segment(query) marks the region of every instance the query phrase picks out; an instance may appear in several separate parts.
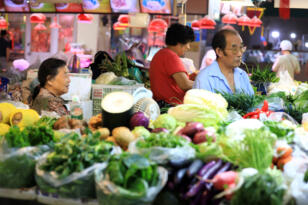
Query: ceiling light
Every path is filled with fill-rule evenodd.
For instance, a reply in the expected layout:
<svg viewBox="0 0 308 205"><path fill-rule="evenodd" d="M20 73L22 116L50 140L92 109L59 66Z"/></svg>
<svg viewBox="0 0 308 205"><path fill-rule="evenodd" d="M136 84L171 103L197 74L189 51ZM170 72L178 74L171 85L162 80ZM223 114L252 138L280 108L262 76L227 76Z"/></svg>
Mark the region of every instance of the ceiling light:
<svg viewBox="0 0 308 205"><path fill-rule="evenodd" d="M273 31L271 34L272 37L274 38L278 38L280 35L279 31Z"/></svg>

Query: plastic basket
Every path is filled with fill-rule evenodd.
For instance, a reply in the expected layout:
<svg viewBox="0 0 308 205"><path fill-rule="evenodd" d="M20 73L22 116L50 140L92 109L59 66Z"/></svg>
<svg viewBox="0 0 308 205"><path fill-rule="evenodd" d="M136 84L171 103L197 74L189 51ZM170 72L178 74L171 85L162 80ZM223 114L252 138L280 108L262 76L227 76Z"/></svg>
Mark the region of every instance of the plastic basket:
<svg viewBox="0 0 308 205"><path fill-rule="evenodd" d="M131 94L133 94L135 91L136 90L141 87L144 87L144 84L130 85L107 85L97 84L93 84L92 87L92 92L93 110L93 115L96 115L101 113L101 101L104 96L109 93L117 91L122 91L127 92Z"/></svg>
<svg viewBox="0 0 308 205"><path fill-rule="evenodd" d="M0 92L4 92L3 91L7 93L8 89L9 79L4 77L0 77Z"/></svg>

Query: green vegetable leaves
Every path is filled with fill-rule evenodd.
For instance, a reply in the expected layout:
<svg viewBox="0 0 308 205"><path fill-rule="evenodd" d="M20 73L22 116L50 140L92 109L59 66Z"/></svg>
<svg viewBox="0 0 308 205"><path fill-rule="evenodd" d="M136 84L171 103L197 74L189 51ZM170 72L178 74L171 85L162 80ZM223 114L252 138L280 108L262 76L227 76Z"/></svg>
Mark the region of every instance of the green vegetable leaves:
<svg viewBox="0 0 308 205"><path fill-rule="evenodd" d="M279 205L283 204L283 196L285 191L281 185L277 182L275 178L268 173L259 173L245 179L244 183L239 190L237 190L231 201L231 205L244 205L248 204L253 205L267 204L272 205Z"/></svg>
<svg viewBox="0 0 308 205"><path fill-rule="evenodd" d="M110 161L105 171L105 173L109 175L111 181L117 185L125 189L144 195L149 186L155 186L158 181L158 177L157 166L153 164L146 158L140 155L136 154L124 153L120 155L115 155L111 157Z"/></svg>
<svg viewBox="0 0 308 205"><path fill-rule="evenodd" d="M75 172L80 172L96 163L103 162L109 159L109 156L113 146L111 142L100 141L99 136L99 132L94 134L90 133L86 136L82 137L75 133L71 133L63 137L62 141L54 145L54 152L50 153L47 157L45 164L43 164L40 168L46 171L54 171L58 174L60 179L65 177Z"/></svg>
<svg viewBox="0 0 308 205"><path fill-rule="evenodd" d="M188 143L187 140L182 137L169 134L170 133L159 132L161 133L151 133L150 137L148 137L143 140L139 140L137 143L137 147L142 148L148 148L156 146L159 147L171 148L182 147Z"/></svg>

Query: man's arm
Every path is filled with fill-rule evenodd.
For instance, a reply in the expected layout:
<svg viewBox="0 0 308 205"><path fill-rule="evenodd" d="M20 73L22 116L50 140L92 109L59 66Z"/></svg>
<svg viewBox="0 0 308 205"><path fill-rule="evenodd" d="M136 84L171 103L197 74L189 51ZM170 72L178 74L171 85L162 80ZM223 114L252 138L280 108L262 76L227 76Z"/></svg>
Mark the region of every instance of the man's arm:
<svg viewBox="0 0 308 205"><path fill-rule="evenodd" d="M6 59L7 63L9 60L10 52L11 50L8 46L6 49Z"/></svg>
<svg viewBox="0 0 308 205"><path fill-rule="evenodd" d="M275 62L272 67L272 71L275 72L277 72L279 67L279 57Z"/></svg>
<svg viewBox="0 0 308 205"><path fill-rule="evenodd" d="M183 72L177 72L172 75L173 79L175 80L177 84L181 89L185 91L191 89L193 85L193 81L189 80L188 76Z"/></svg>

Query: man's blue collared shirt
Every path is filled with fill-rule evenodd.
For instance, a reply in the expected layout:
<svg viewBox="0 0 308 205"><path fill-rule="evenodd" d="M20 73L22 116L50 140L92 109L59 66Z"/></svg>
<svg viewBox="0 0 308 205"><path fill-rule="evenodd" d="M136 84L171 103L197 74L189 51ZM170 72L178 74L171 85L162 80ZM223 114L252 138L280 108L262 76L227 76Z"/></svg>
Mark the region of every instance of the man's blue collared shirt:
<svg viewBox="0 0 308 205"><path fill-rule="evenodd" d="M233 93L229 85L227 80L223 74L222 73L220 69L217 61L214 61L211 65L204 69L200 71L200 72L197 76L193 86L193 88L202 89L204 89L213 92L218 92ZM243 92L250 95L254 95L254 92L250 83L249 78L246 72L241 69L237 67L237 68L234 69L234 75L235 91L236 93Z"/></svg>

